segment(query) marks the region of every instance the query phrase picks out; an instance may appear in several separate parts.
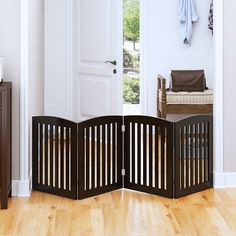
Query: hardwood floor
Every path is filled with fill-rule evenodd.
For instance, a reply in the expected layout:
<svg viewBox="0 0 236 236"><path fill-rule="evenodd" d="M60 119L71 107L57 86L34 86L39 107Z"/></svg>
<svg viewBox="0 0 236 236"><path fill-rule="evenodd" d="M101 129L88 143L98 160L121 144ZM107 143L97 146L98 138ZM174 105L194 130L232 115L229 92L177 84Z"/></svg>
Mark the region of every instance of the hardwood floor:
<svg viewBox="0 0 236 236"><path fill-rule="evenodd" d="M71 200L39 192L33 192L30 198L13 198L9 200L9 210L0 210L0 235L28 235L32 236L41 235L64 235L77 235L85 236L89 235L106 236L121 236L125 235L130 236L149 236L153 235L158 236L166 235L170 236L175 235L195 235L210 236L223 235L225 236L236 235L236 189L212 189L177 199L168 199L152 195L124 190L116 191L80 201Z"/></svg>

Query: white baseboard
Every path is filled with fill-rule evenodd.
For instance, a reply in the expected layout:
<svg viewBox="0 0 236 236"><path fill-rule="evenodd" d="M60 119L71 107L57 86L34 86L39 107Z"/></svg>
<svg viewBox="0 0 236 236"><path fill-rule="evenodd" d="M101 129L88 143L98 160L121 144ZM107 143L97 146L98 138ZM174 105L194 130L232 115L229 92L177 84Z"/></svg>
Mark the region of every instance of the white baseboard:
<svg viewBox="0 0 236 236"><path fill-rule="evenodd" d="M23 197L29 197L31 193L32 186L31 179L33 178L29 177L29 179L25 181L15 180L12 181L12 196Z"/></svg>
<svg viewBox="0 0 236 236"><path fill-rule="evenodd" d="M13 180L12 183L12 196L18 196L19 190L19 182L21 181L17 180Z"/></svg>
<svg viewBox="0 0 236 236"><path fill-rule="evenodd" d="M236 172L226 172L222 173L214 173L214 188L217 188L236 187Z"/></svg>
<svg viewBox="0 0 236 236"><path fill-rule="evenodd" d="M236 172L225 172L223 173L214 173L214 188L224 188L228 187L228 188L232 187L236 187ZM30 176L29 179L27 181L13 180L12 183L12 194L13 196L24 197L29 197L31 193L32 187L32 179Z"/></svg>
<svg viewBox="0 0 236 236"><path fill-rule="evenodd" d="M227 173L225 173L225 177L226 187L236 187L236 173L234 172L229 173L231 172Z"/></svg>

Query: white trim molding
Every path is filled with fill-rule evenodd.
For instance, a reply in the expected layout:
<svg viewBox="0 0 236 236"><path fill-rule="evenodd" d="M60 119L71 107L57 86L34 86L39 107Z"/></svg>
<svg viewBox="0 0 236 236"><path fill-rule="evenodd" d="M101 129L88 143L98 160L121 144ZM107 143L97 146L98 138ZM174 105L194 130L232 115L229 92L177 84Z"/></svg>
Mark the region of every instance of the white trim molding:
<svg viewBox="0 0 236 236"><path fill-rule="evenodd" d="M148 70L148 37L147 39L149 25L148 27L148 1L144 0L141 0L140 3L140 61L140 70L141 86L140 84L141 90L141 95L140 99L141 105L141 113L145 115L146 114L148 114L148 103L147 90L148 84L147 86Z"/></svg>
<svg viewBox="0 0 236 236"><path fill-rule="evenodd" d="M28 103L28 83L29 85L28 77L28 73L29 57L28 53L29 43L28 41L29 37L29 0L21 0L20 9L20 178L19 182L13 182L16 189L18 184L19 195L28 195L30 187L29 182L29 126Z"/></svg>
<svg viewBox="0 0 236 236"><path fill-rule="evenodd" d="M223 65L224 67L223 60L223 41L224 37L223 24L223 13L224 7L223 1L214 0L214 37L215 59L215 77L214 90L215 94L214 99L214 175L215 177L214 182L214 186L222 186L223 166L224 143L223 134L224 117L223 98L224 100L223 93Z"/></svg>
<svg viewBox="0 0 236 236"><path fill-rule="evenodd" d="M235 188L236 186L236 172L227 172L225 173L215 174L214 177L214 188Z"/></svg>
<svg viewBox="0 0 236 236"><path fill-rule="evenodd" d="M66 112L68 119L69 119L73 120L75 116L74 113L73 109L74 105L74 95L73 91L74 83L74 72L73 68L74 64L73 65L74 56L73 52L74 42L74 1L72 0L66 0L66 10L65 8L66 14L66 42L66 62L67 60L66 69L66 76L65 78L67 82L66 85L66 95L67 107L66 105L67 110Z"/></svg>
<svg viewBox="0 0 236 236"><path fill-rule="evenodd" d="M214 188L225 188L225 177L224 173L214 173L213 178L214 182L213 180L213 184Z"/></svg>
<svg viewBox="0 0 236 236"><path fill-rule="evenodd" d="M28 180L23 181L17 180L13 180L12 183L12 196L23 197L29 197L31 193L32 180L31 176Z"/></svg>
<svg viewBox="0 0 236 236"><path fill-rule="evenodd" d="M229 173L224 173L225 177L225 187L236 187L236 172L227 172Z"/></svg>

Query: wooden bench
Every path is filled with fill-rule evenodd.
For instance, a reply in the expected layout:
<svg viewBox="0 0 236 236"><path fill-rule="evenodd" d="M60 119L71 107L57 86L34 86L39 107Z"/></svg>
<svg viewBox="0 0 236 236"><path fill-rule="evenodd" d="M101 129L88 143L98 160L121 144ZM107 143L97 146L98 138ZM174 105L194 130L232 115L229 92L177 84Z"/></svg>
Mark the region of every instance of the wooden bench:
<svg viewBox="0 0 236 236"><path fill-rule="evenodd" d="M166 86L166 80L163 76L159 75L158 74L157 81L157 115L158 117L166 119L166 115L169 114L212 114L213 112L213 102L208 103L204 104L196 104L174 103L168 104L168 93L173 93L175 92L167 91ZM196 92L192 92L188 93L188 96L195 95L196 95ZM204 94L205 93L199 92L197 92L200 96ZM180 92L176 92L175 94L182 93Z"/></svg>

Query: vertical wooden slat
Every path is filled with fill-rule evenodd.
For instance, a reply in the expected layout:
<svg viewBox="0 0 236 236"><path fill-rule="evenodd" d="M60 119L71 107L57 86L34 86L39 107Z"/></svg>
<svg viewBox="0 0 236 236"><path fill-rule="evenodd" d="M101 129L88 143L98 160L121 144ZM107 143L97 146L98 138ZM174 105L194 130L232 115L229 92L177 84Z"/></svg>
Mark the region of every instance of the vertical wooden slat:
<svg viewBox="0 0 236 236"><path fill-rule="evenodd" d="M185 180L185 156L184 152L185 153L184 149L185 141L184 126L182 126L180 127L181 131L181 189L184 189L186 187L185 184L186 183Z"/></svg>
<svg viewBox="0 0 236 236"><path fill-rule="evenodd" d="M198 163L199 165L198 161L199 157L198 159L198 149L199 151L198 147L199 149L198 142L198 134L199 136L198 124L195 124L195 185L199 184L198 183L198 176L199 178L198 171Z"/></svg>
<svg viewBox="0 0 236 236"><path fill-rule="evenodd" d="M137 183L140 184L141 184L141 125L139 122L137 125Z"/></svg>
<svg viewBox="0 0 236 236"><path fill-rule="evenodd" d="M43 128L44 124L40 124L40 184L43 184Z"/></svg>
<svg viewBox="0 0 236 236"><path fill-rule="evenodd" d="M131 124L128 122L126 122L125 125L126 129L125 136L125 155L124 159L126 172L127 172L124 180L125 184L124 188L125 187L128 187L129 183L130 185L131 179L131 171L130 160L132 157L130 155L131 144L132 145L130 142L130 128ZM119 172L118 175L120 174Z"/></svg>
<svg viewBox="0 0 236 236"><path fill-rule="evenodd" d="M181 126L177 126L176 124L175 129L174 146L175 156L174 160L175 166L175 191L177 191L181 190L182 187L183 189L183 181L181 176L182 172L182 165L181 167L182 161L181 163L182 157L182 141L181 136L182 138L182 133Z"/></svg>
<svg viewBox="0 0 236 236"><path fill-rule="evenodd" d="M122 140L121 123L121 119L118 124L117 122L117 132L116 130L117 138L117 174L118 172L117 180L119 184L120 187L122 187L122 182L121 169L124 167L122 161L122 151L123 145Z"/></svg>
<svg viewBox="0 0 236 236"><path fill-rule="evenodd" d="M202 183L202 123L200 123L199 126L199 178L200 180L199 179L200 182L198 183Z"/></svg>
<svg viewBox="0 0 236 236"><path fill-rule="evenodd" d="M163 191L164 187L164 177L165 179L164 166L165 166L164 163L164 159L165 151L164 147L165 143L165 128L163 127L161 127L161 188Z"/></svg>
<svg viewBox="0 0 236 236"><path fill-rule="evenodd" d="M209 178L208 180L210 185L213 186L213 117L211 117L209 118L208 129L209 133L208 134L208 144L209 142L208 146L209 150L208 148L208 178Z"/></svg>
<svg viewBox="0 0 236 236"><path fill-rule="evenodd" d="M85 146L87 141L86 134L86 129L83 127L79 125L78 126L78 134L77 132L78 138L78 154L76 158L78 158L78 195L79 199L82 198L83 192L87 190L87 186L86 171L87 170L86 165L87 165L86 160L86 156L84 155L87 155L86 151L86 147L88 146ZM73 149L73 130L71 130L71 146ZM71 169L73 168L72 161L71 162ZM71 151L73 151L72 149Z"/></svg>
<svg viewBox="0 0 236 236"><path fill-rule="evenodd" d="M59 144L58 141L58 128L59 128L56 124L55 129L55 184L56 188L59 188L58 175L58 164L59 166L58 160L59 156L58 149Z"/></svg>
<svg viewBox="0 0 236 236"><path fill-rule="evenodd" d="M70 132L71 142L71 148L70 153L71 151L71 158L70 156L71 162L71 184L70 189L71 189L70 193L72 194L72 198L74 199L78 199L78 177L79 179L78 170L78 154L79 154L78 150L82 148L82 153L84 153L83 146L84 148L83 142L82 145L78 142L79 138L79 134L78 129L79 128L78 124L72 123L74 124L71 124ZM82 161L81 168L84 168L84 155L81 155ZM81 171L82 173L83 175L83 171ZM81 180L83 181L83 177ZM84 141L82 140L81 140L82 142ZM78 147L79 145L79 149Z"/></svg>
<svg viewBox="0 0 236 236"><path fill-rule="evenodd" d="M149 125L149 187L152 187L153 185L153 176L152 178L153 172L152 166L153 158L153 134L152 125Z"/></svg>
<svg viewBox="0 0 236 236"><path fill-rule="evenodd" d="M135 183L136 183L136 174L137 176L136 167L136 147L137 149L136 144L136 123L132 123L132 182Z"/></svg>
<svg viewBox="0 0 236 236"><path fill-rule="evenodd" d="M174 177L173 172L174 168L173 163L174 165L173 158L173 143L174 129L174 125L172 124L168 126L166 126L166 164L167 177L166 175L166 184L165 189L168 193L169 196L172 197L174 196L174 189L173 185L174 181L173 179Z"/></svg>
<svg viewBox="0 0 236 236"><path fill-rule="evenodd" d="M60 182L61 174L61 126L58 126L58 168L57 166L58 170L58 187L60 190L61 186L61 180Z"/></svg>
<svg viewBox="0 0 236 236"><path fill-rule="evenodd" d="M86 190L89 190L90 188L90 150L89 146L90 146L89 128L86 128Z"/></svg>
<svg viewBox="0 0 236 236"><path fill-rule="evenodd" d="M53 141L54 143L53 136L53 126L51 123L50 128L50 186L53 186L53 164L54 166L53 159Z"/></svg>
<svg viewBox="0 0 236 236"><path fill-rule="evenodd" d="M186 155L185 157L186 163L186 187L189 187L189 133L188 126L185 126L185 133L186 131L185 137L185 141L186 145L185 147L186 153L185 151Z"/></svg>
<svg viewBox="0 0 236 236"><path fill-rule="evenodd" d="M44 182L47 186L48 184L48 126L49 125L45 124L44 134L45 136L45 140L44 138L45 142L44 143L45 147L44 152L45 150L44 155L45 158L44 159L45 171L44 169L45 178L45 182Z"/></svg>
<svg viewBox="0 0 236 236"><path fill-rule="evenodd" d="M145 124L143 124L143 185L146 186L147 186L147 147L146 149L147 145L147 125Z"/></svg>
<svg viewBox="0 0 236 236"><path fill-rule="evenodd" d="M78 169L79 177L80 175L80 168L83 168L83 176L80 177L82 177L84 181L83 180L84 191L87 190L87 137L86 128L85 128L78 126L79 137L79 142L81 142L77 145L82 145L83 142L83 147L81 146L78 147L78 154L80 154L81 152L82 155L78 157L79 168ZM82 132L84 136L80 137L80 133L82 136ZM80 163L82 163L85 165L81 165L80 167ZM80 140L81 138L83 141ZM82 159L84 160L81 160Z"/></svg>
<svg viewBox="0 0 236 236"><path fill-rule="evenodd" d="M193 163L194 165L193 154L193 125L190 125L190 185L193 186L194 172L193 170L195 169L192 167L194 167Z"/></svg>
<svg viewBox="0 0 236 236"><path fill-rule="evenodd" d="M110 185L111 181L111 130L110 125L112 124L108 124L107 127L107 184Z"/></svg>
<svg viewBox="0 0 236 236"><path fill-rule="evenodd" d="M136 145L135 138L135 133L136 135L135 128L135 123L131 123L132 127L132 145L131 143L132 147L132 158L131 156L132 160L132 183L135 183L135 174L136 176L135 167L135 153L136 147L135 143Z"/></svg>
<svg viewBox="0 0 236 236"><path fill-rule="evenodd" d="M39 131L40 127L38 123L33 120L32 125L33 123L33 127L32 142L33 140L32 147L33 153L32 157L33 171L33 189L39 182L39 169L40 151L40 146L38 146L39 140Z"/></svg>
<svg viewBox="0 0 236 236"><path fill-rule="evenodd" d="M205 156L204 161L204 170L205 182L208 181L208 166L207 168L208 164L208 146L209 142L208 135L209 132L208 127L208 122L204 122L204 158Z"/></svg>
<svg viewBox="0 0 236 236"><path fill-rule="evenodd" d="M116 146L115 142L116 132L116 124L114 123L112 123L112 178L113 176L112 181L113 185L116 181L116 162L115 158L116 152Z"/></svg>
<svg viewBox="0 0 236 236"><path fill-rule="evenodd" d="M103 124L102 127L102 182L103 182L102 186L103 186L107 185L105 184L106 182L106 165L105 160L106 152L105 147L106 149L106 133L105 124Z"/></svg>
<svg viewBox="0 0 236 236"><path fill-rule="evenodd" d="M69 152L70 140L70 136L69 138L70 134L68 126L66 129L66 190L70 191L69 190L69 175L71 168L71 166L69 164Z"/></svg>
<svg viewBox="0 0 236 236"><path fill-rule="evenodd" d="M61 186L60 184L61 189L64 189L64 127L61 126L61 131L60 129L61 135L60 134L61 142L60 140L61 146L60 145L61 150L61 157L60 162L61 160L61 165L59 166L61 166L60 170L61 172L61 176L60 181L61 179Z"/></svg>
<svg viewBox="0 0 236 236"><path fill-rule="evenodd" d="M155 187L158 188L159 178L159 142L158 135L159 137L158 131L158 127L156 124L155 129Z"/></svg>
<svg viewBox="0 0 236 236"><path fill-rule="evenodd" d="M205 128L205 122L203 122L202 125L202 182L206 181L205 180L205 163L206 165L205 158L205 131L206 133Z"/></svg>
<svg viewBox="0 0 236 236"><path fill-rule="evenodd" d="M93 125L91 128L91 187L94 188L95 188L95 128Z"/></svg>
<svg viewBox="0 0 236 236"><path fill-rule="evenodd" d="M100 177L100 126L101 125L97 126L97 187L100 187L101 186Z"/></svg>

